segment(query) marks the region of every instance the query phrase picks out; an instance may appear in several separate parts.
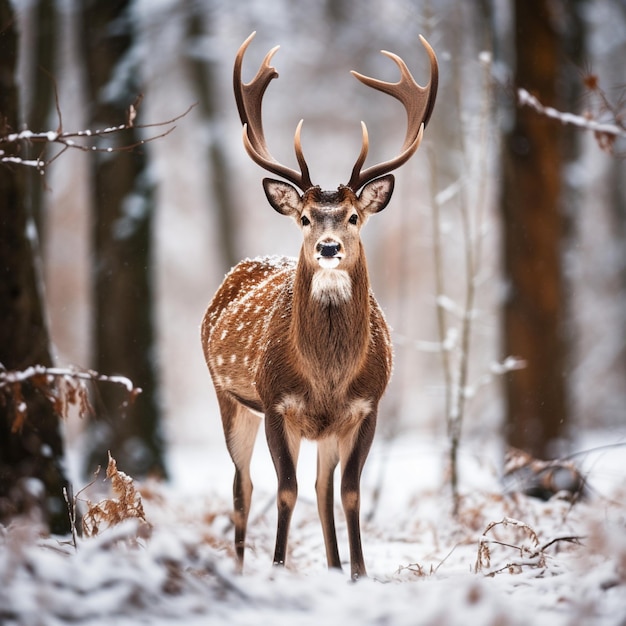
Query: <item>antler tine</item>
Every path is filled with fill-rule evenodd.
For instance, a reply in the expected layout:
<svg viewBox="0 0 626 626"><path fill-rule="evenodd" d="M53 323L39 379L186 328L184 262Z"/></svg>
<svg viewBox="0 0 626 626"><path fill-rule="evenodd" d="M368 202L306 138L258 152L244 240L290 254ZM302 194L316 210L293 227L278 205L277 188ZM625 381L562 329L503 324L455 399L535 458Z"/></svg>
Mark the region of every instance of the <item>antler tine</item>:
<svg viewBox="0 0 626 626"><path fill-rule="evenodd" d="M301 131L304 121L302 118L297 125L294 137L294 146L297 160L300 168L303 181L306 187L299 186L304 191L313 186L309 174L309 169L303 154L301 144Z"/></svg>
<svg viewBox="0 0 626 626"><path fill-rule="evenodd" d="M361 151L353 169L351 177L347 186L356 191L369 181L393 170L405 163L416 151L421 141L423 130L430 118L434 107L438 84L438 66L436 57L434 52L426 40L420 35L420 40L429 55L431 70L430 82L424 87L417 84L403 60L398 55L385 51L381 51L384 55L392 59L400 69L401 77L399 82L391 83L368 77L353 71L353 75L364 84L398 99L403 105L407 113L407 130L404 142L398 156L385 162L372 166L361 172L362 167L368 152L368 139L366 125L362 122L363 141Z"/></svg>
<svg viewBox="0 0 626 626"><path fill-rule="evenodd" d="M236 102L243 128L243 140L245 148L250 157L261 167L290 181L304 191L313 186L310 179L308 167L302 152L300 136L302 121L298 124L294 138L296 156L300 169L300 174L295 170L281 164L272 156L267 147L264 135L262 121L262 100L265 92L271 80L278 77L278 72L269 63L280 46L273 47L266 55L255 77L248 83L243 83L241 77L243 60L246 50L257 32L253 32L241 45L236 56L233 74L233 82Z"/></svg>
<svg viewBox="0 0 626 626"><path fill-rule="evenodd" d="M367 128L365 122L361 121L362 135L362 145L360 153L355 164L351 175L350 182L357 180L368 153L369 149L369 138ZM359 189L354 189L350 183L347 185L355 190Z"/></svg>

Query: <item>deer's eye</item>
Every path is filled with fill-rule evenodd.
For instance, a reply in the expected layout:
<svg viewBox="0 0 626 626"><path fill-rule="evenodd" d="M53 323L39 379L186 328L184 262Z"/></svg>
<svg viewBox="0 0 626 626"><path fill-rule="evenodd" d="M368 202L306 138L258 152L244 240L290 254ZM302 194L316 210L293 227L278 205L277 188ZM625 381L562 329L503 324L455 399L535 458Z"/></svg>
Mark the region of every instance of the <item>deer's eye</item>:
<svg viewBox="0 0 626 626"><path fill-rule="evenodd" d="M302 226L306 226L310 225L310 220L304 215L302 215L301 218L301 222Z"/></svg>
<svg viewBox="0 0 626 626"><path fill-rule="evenodd" d="M349 219L349 223L355 225L358 223L358 216L357 214L353 214Z"/></svg>

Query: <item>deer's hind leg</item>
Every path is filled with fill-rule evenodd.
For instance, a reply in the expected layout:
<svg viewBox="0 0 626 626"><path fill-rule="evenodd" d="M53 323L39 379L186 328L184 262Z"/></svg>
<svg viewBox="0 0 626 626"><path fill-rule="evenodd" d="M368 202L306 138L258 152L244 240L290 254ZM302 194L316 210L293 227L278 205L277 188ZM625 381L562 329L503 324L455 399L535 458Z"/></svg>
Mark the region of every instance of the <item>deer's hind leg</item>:
<svg viewBox="0 0 626 626"><path fill-rule="evenodd" d="M243 570L243 565L247 524L250 508L253 486L250 473L250 463L256 437L261 419L224 392L217 393L222 419L227 448L235 466L235 473L233 485L233 519L235 530L235 549L239 571Z"/></svg>

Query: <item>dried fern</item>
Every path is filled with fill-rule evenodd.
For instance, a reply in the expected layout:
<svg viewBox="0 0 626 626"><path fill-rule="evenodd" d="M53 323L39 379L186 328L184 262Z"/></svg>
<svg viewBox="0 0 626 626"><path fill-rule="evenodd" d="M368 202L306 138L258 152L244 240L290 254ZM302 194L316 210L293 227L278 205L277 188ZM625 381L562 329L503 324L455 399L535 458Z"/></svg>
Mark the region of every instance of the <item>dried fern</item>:
<svg viewBox="0 0 626 626"><path fill-rule="evenodd" d="M82 520L83 534L88 537L96 536L104 529L109 528L129 519L137 519L149 529L150 525L145 516L141 495L136 489L132 478L123 472L119 471L115 460L109 452L109 460L105 477L111 481L111 490L116 497L105 499L95 504L87 501L88 509Z"/></svg>

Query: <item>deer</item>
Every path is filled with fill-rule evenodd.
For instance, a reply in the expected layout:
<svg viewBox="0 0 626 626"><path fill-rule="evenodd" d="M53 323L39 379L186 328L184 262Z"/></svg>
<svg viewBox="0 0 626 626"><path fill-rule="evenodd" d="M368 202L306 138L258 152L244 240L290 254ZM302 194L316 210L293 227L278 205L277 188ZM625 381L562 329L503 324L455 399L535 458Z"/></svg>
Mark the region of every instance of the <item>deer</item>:
<svg viewBox="0 0 626 626"><path fill-rule="evenodd" d="M262 186L270 206L280 214L293 219L303 235L298 259L272 255L239 262L226 276L209 305L201 324L201 338L204 354L216 394L228 451L234 464L233 501L234 542L237 572L242 572L248 520L253 487L249 465L261 420L277 477L277 527L273 564L285 565L289 528L298 493L296 467L302 439L317 441L316 497L329 569L342 569L334 518L334 472L341 465L341 497L349 543L351 579L366 577L360 526L360 477L374 437L379 402L388 384L392 369L392 350L389 327L371 289L360 231L370 217L387 207L395 185L391 172L405 163L418 149L435 103L438 81L438 67L435 53L426 40L419 36L430 60L430 79L425 88L417 84L403 60L393 53L381 51L398 66L402 78L395 84L351 72L365 85L394 97L405 107L408 127L399 154L390 160L362 169L369 150L367 126L361 121L362 147L348 182L329 192L313 184L301 145L302 119L297 126L293 141L300 172L276 161L267 147L262 124L262 100L267 87L279 75L270 63L279 46L269 50L254 78L248 84L242 81L243 56L255 35L254 31L237 50L233 74L235 98L242 126L244 148L255 164L284 180L265 178Z"/></svg>

